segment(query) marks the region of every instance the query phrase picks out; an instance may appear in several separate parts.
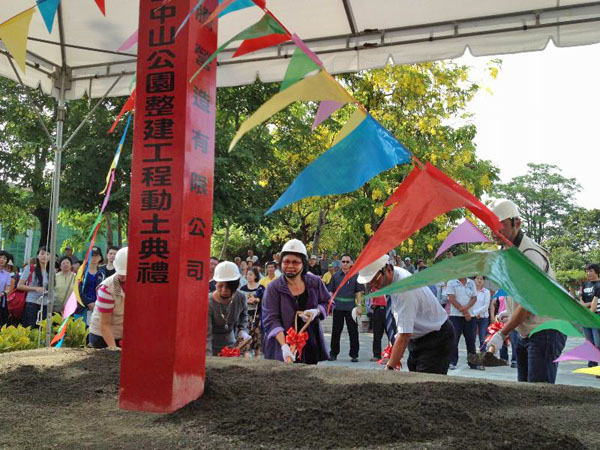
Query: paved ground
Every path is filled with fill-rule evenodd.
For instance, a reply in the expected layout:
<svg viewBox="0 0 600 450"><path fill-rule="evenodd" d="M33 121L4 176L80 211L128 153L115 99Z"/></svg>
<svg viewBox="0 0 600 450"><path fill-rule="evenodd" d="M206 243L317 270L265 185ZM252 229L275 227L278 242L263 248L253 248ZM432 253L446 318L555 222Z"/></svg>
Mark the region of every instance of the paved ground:
<svg viewBox="0 0 600 450"><path fill-rule="evenodd" d="M359 333L360 346L358 363L352 363L348 355L349 349L349 339L345 326L340 345L340 352L337 361L329 361L320 363L319 365L337 367L347 367L361 369L381 370L382 366L374 362L369 361L372 356L372 333ZM468 368L466 357L466 349L463 338L459 345L459 360L457 369L449 372L449 376L508 381L517 381L517 370L509 367L494 367L488 368L484 371L472 370ZM587 366L587 362L577 361L560 362L557 378L557 384L600 388L600 380L591 375L571 373L573 370ZM569 350L582 344L585 339L568 337L565 351ZM328 318L323 324L326 339L330 342L331 336L331 318ZM405 352L405 358L401 361L406 368L406 359L408 352ZM387 345L387 340L384 336L382 346Z"/></svg>

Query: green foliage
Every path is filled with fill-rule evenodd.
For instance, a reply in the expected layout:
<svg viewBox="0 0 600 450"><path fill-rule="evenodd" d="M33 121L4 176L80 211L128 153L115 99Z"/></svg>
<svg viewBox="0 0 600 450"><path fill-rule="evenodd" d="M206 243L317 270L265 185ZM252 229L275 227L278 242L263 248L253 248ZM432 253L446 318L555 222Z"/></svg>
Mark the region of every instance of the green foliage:
<svg viewBox="0 0 600 450"><path fill-rule="evenodd" d="M38 348L40 346L44 346L46 330L46 321L44 320L39 329L29 327L25 328L19 324L17 327L4 325L0 330L0 353ZM74 320L73 317L69 317L65 337L63 342L63 346L74 348L80 348L85 347L88 333L85 324L81 318ZM53 330L51 336L55 336L63 320L60 314L55 313L52 318Z"/></svg>
<svg viewBox="0 0 600 450"><path fill-rule="evenodd" d="M584 270L578 269L572 269L570 270L557 270L555 273L557 281L564 286L568 288L575 288L580 285L581 281L586 279L586 274Z"/></svg>

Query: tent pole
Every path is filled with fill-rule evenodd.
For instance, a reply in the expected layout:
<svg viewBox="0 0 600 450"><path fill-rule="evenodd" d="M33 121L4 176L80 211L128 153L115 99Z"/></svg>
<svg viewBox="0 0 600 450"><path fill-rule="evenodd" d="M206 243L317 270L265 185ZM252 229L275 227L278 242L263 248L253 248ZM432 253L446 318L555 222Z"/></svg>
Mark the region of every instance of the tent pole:
<svg viewBox="0 0 600 450"><path fill-rule="evenodd" d="M63 147L63 131L65 116L65 79L67 74L65 68L62 68L60 72L57 119L56 134L55 157L55 169L53 175L50 218L50 258L49 262L50 270L48 280L48 306L46 328L46 336L45 343L46 347L50 347L52 328L52 318L55 295L54 291L55 279L54 275L55 270L57 243L57 223L60 183L61 159L61 155Z"/></svg>

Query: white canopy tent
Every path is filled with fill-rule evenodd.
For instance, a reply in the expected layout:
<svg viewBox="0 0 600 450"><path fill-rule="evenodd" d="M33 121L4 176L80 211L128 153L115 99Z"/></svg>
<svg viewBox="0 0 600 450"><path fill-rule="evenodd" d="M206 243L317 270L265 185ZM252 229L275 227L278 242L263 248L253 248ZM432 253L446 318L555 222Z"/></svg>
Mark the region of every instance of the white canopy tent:
<svg viewBox="0 0 600 450"><path fill-rule="evenodd" d="M543 50L551 40L555 46L564 47L600 43L600 1L576 0L268 0L268 6L290 31L298 34L321 59L329 73L342 73L382 67L388 63L403 64L459 57L468 49L474 56L481 56ZM119 53L117 49L138 28L139 0L106 0L106 18L102 15L93 0L62 0L50 35L40 13L33 14L27 47L27 71L23 75L0 40L0 74L30 87L40 87L43 92L56 98L58 103L57 127L55 139L55 169L53 179L51 214L51 266L56 253L56 220L58 208L61 153L80 126L63 146L64 105L66 101L81 98L84 94L96 98L129 95L136 68L136 47ZM281 81L296 45L290 42L232 59L238 42L218 56L217 86L247 85L258 79L264 82ZM219 21L219 45L258 20L264 12L254 7L227 14ZM36 3L32 0L3 2L0 18L1 23ZM50 282L50 310L53 302L52 276ZM47 346L51 327L47 326Z"/></svg>

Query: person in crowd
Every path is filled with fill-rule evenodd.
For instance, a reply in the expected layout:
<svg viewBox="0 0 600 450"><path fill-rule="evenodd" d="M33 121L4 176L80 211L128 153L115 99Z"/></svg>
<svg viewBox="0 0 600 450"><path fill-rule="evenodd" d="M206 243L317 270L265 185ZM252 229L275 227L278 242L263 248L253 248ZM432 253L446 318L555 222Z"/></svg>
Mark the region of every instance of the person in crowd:
<svg viewBox="0 0 600 450"><path fill-rule="evenodd" d="M58 261L60 270L55 276L55 292L53 312L57 312L62 313L65 304L73 291L74 283L76 276L72 270L72 262L70 256L62 256Z"/></svg>
<svg viewBox="0 0 600 450"><path fill-rule="evenodd" d="M8 263L11 258L9 253L3 250L0 253L0 327L7 323L9 319L8 306L7 299L9 294L12 290L14 281L11 276L13 272L8 270Z"/></svg>
<svg viewBox="0 0 600 450"><path fill-rule="evenodd" d="M99 269L100 265L103 261L103 256L100 247L94 246L91 251L87 269L87 273L84 272L83 282L81 283L79 293L84 306L78 305L75 317L82 316L85 323L89 325L94 306L97 296L97 289L101 282L101 277Z"/></svg>
<svg viewBox="0 0 600 450"><path fill-rule="evenodd" d="M329 358L329 354L321 323L327 317L327 307L330 295L321 279L308 271L308 257L306 248L302 242L297 239L292 239L284 244L281 253L281 259L283 275L268 285L263 298L263 314L265 333L265 344L264 353L266 359L283 361L287 363L296 362L308 364L316 364ZM286 341L286 334L297 325L297 332L307 323L309 323L307 330L308 334L308 339L301 352L293 351Z"/></svg>
<svg viewBox="0 0 600 450"><path fill-rule="evenodd" d="M25 327L38 327L37 322L46 318L47 312L48 297L47 295L49 271L50 271L49 263L50 254L44 245L38 249L35 260L35 265L33 269L31 265L26 266L19 281L18 288L19 290L27 292L22 318L22 325ZM28 284L28 282L31 275L31 280Z"/></svg>
<svg viewBox="0 0 600 450"><path fill-rule="evenodd" d="M276 267L275 272L276 277L278 277L282 275L282 273L280 269L281 262L279 253L274 253L272 256L273 259L271 260L274 261L276 263Z"/></svg>
<svg viewBox="0 0 600 450"><path fill-rule="evenodd" d="M411 263L411 261L410 257L405 257L404 261L405 265L405 269L412 274L414 274L415 270L415 266Z"/></svg>
<svg viewBox="0 0 600 450"><path fill-rule="evenodd" d="M248 307L249 325L250 334L252 335L253 339L251 346L255 353L255 356L258 356L260 351L260 346L259 331L261 328L262 309L261 304L265 289L259 282L260 275L257 268L254 267L247 272L247 284L239 289L246 297Z"/></svg>
<svg viewBox="0 0 600 450"><path fill-rule="evenodd" d="M245 261L241 261L239 266L240 274L241 274L240 283L243 285L247 283L247 279L248 265Z"/></svg>
<svg viewBox="0 0 600 450"><path fill-rule="evenodd" d="M510 295L506 300L507 308L507 318L502 330L494 334L489 341L489 345L493 345L498 352L504 341L509 335L511 331L516 330L519 335L516 346L518 381L555 383L558 366L554 361L561 355L566 343L566 336L557 330L551 329L542 330L530 336L531 331L552 318L535 315L516 302ZM549 277L554 278L554 273L551 267L547 250L536 243L524 233L521 227L520 213L515 203L507 199L495 199L489 206L501 222L503 227L500 232L503 237L510 242L541 270L545 272ZM496 237L498 245L506 245L502 239Z"/></svg>
<svg viewBox="0 0 600 450"><path fill-rule="evenodd" d="M248 307L245 295L238 290L239 286L240 273L235 263L228 261L223 261L216 266L214 270L215 291L209 294L207 345L207 356L217 356L224 347L234 347L237 339L245 340L251 337L248 331Z"/></svg>
<svg viewBox="0 0 600 450"><path fill-rule="evenodd" d="M370 361L379 361L382 357L382 339L385 332L386 318L386 311L387 301L385 296L378 296L370 299L371 320L372 324L373 338L372 351L373 355ZM380 290L383 286L383 277L369 276L371 267L367 266L358 273L357 281L367 287L367 283L369 292L374 292Z"/></svg>
<svg viewBox="0 0 600 450"><path fill-rule="evenodd" d="M241 257L237 256L234 258L234 262L238 268L240 268L242 260L241 261Z"/></svg>
<svg viewBox="0 0 600 450"><path fill-rule="evenodd" d="M466 347L469 354L476 354L475 340L476 322L473 315L473 307L477 300L477 295L475 283L468 278L449 280L446 291L448 300L450 304L450 321L454 327L455 337L455 344L450 364L450 370L455 369L459 359L458 350L458 345L460 340L460 336L464 335ZM476 370L485 370L484 366L479 366L469 363L469 368Z"/></svg>
<svg viewBox="0 0 600 450"><path fill-rule="evenodd" d="M315 275L320 277L322 274L320 266L318 263L317 259L318 259L316 255L311 255L311 257L308 264L308 271L314 274Z"/></svg>
<svg viewBox="0 0 600 450"><path fill-rule="evenodd" d="M397 369L407 347L409 354L407 362L408 371L441 374L447 375L455 340L454 331L446 313L428 287L423 287L409 291L392 295L392 309L397 328L397 332L391 355L385 367L388 371ZM383 287L412 275L407 270L393 266L393 262L388 255L383 255L379 259L359 271L359 279L365 282L370 282Z"/></svg>
<svg viewBox="0 0 600 450"><path fill-rule="evenodd" d="M273 261L266 263L266 274L260 281L260 285L264 287L265 288L265 290L268 285L269 284L277 278L276 274L275 273L276 267L276 263Z"/></svg>
<svg viewBox="0 0 600 450"><path fill-rule="evenodd" d="M357 323L352 316L352 311L356 305L360 316L361 301L365 286L358 281L358 274L353 275L342 287L341 284L344 278L351 267L352 259L349 254L343 254L341 260L342 269L339 272L335 272L330 283L330 291L334 292L341 286L339 291L335 300L335 306L333 313L330 360L336 360L340 350L340 339L343 329L345 320L350 340L350 350L349 355L352 362L358 362L359 350L359 344L358 327Z"/></svg>
<svg viewBox="0 0 600 450"><path fill-rule="evenodd" d="M506 308L506 297L502 291L498 291L492 299L490 307L490 313L491 323L498 321L505 321L507 315ZM511 352L510 364L511 368L517 368L516 345L518 337L518 333L514 330L509 333ZM500 358L509 363L508 346L504 342L500 352Z"/></svg>
<svg viewBox="0 0 600 450"><path fill-rule="evenodd" d="M342 269L342 265L340 260L338 259L338 255L339 255L337 251L334 251L333 254L333 258L332 262L334 269L334 270L336 273L340 271Z"/></svg>
<svg viewBox="0 0 600 450"><path fill-rule="evenodd" d="M321 258L319 260L319 265L322 275L324 275L328 272L330 264L330 261L328 260L328 256L327 252L323 251L321 254Z"/></svg>
<svg viewBox="0 0 600 450"><path fill-rule="evenodd" d="M124 247L117 251L113 262L115 273L103 281L98 290L98 294L90 320L89 345L95 348L115 348L120 347L123 336L124 310L125 304L125 287L127 271L127 264L128 248Z"/></svg>
<svg viewBox="0 0 600 450"><path fill-rule="evenodd" d="M322 276L322 280L325 284L329 291L331 291L331 282L333 275L335 272L333 265L333 263L329 263L328 271Z"/></svg>
<svg viewBox="0 0 600 450"><path fill-rule="evenodd" d="M423 259L418 259L417 264L416 271L419 272L423 270L427 269L427 265L425 263Z"/></svg>
<svg viewBox="0 0 600 450"><path fill-rule="evenodd" d="M106 259L106 264L101 266L99 270L99 280L100 282L104 280L113 275L116 271L114 267L114 262L116 254L120 247L114 246L110 246L107 248Z"/></svg>
<svg viewBox="0 0 600 450"><path fill-rule="evenodd" d="M475 279L476 295L477 299L473 307L473 318L476 328L476 333L479 338L479 346L482 347L487 336L487 329L490 323L489 318L491 295L490 291L484 286L485 282L485 277L482 275L477 275Z"/></svg>
<svg viewBox="0 0 600 450"><path fill-rule="evenodd" d="M255 265L258 261L258 256L254 254L254 250L252 249L248 249L247 252L247 256L246 260L250 259Z"/></svg>
<svg viewBox="0 0 600 450"><path fill-rule="evenodd" d="M216 282L214 279L214 272L216 267L219 263L219 261L217 257L211 256L209 262L209 292L214 292L216 288Z"/></svg>
<svg viewBox="0 0 600 450"><path fill-rule="evenodd" d="M72 262L72 264L76 264L77 263L78 268L80 264L80 262L73 252L73 248L70 246L66 246L64 250L63 256L69 256Z"/></svg>
<svg viewBox="0 0 600 450"><path fill-rule="evenodd" d="M597 264L586 264L585 269L588 280L582 284L580 302L584 307L589 308L595 313L597 308L594 304L594 299L597 306L598 299L600 296L600 266ZM583 328L586 339L599 349L600 349L600 330L597 328L589 328L585 327ZM599 365L595 362L589 360L588 367L593 367Z"/></svg>

